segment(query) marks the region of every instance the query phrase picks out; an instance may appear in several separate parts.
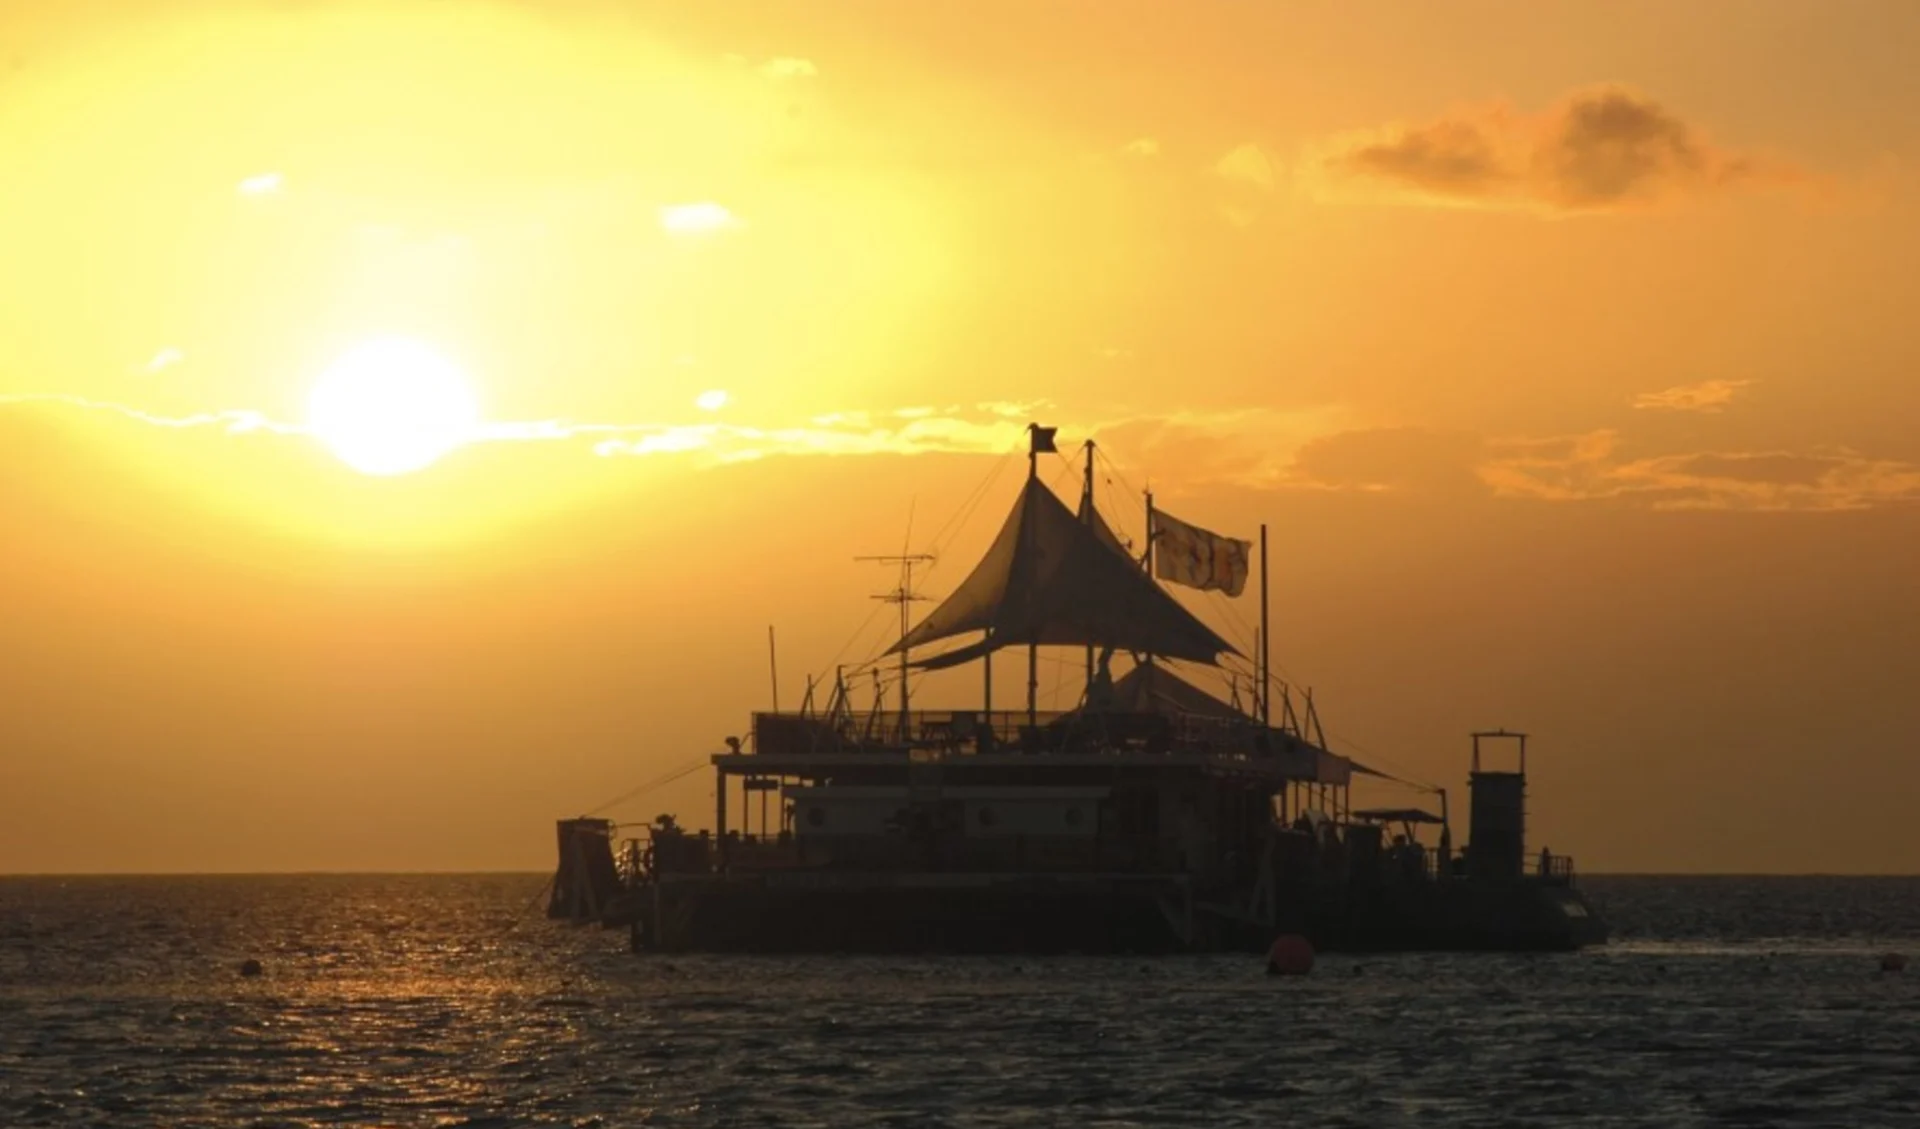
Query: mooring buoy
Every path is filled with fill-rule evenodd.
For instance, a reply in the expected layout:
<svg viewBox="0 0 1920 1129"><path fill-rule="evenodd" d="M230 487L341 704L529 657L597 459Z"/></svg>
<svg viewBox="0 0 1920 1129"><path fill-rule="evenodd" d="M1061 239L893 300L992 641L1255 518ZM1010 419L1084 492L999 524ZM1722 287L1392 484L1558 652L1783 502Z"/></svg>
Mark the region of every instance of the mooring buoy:
<svg viewBox="0 0 1920 1129"><path fill-rule="evenodd" d="M1896 952L1889 952L1882 955L1880 959L1880 970L1884 973L1898 973L1904 971L1908 960L1904 954Z"/></svg>
<svg viewBox="0 0 1920 1129"><path fill-rule="evenodd" d="M249 958L240 965L239 972L242 977L256 977L262 975L263 967L260 960Z"/></svg>
<svg viewBox="0 0 1920 1129"><path fill-rule="evenodd" d="M1304 975L1311 971L1315 957L1313 946L1305 937L1297 934L1283 934L1275 939L1268 951L1267 974L1272 976L1287 975Z"/></svg>

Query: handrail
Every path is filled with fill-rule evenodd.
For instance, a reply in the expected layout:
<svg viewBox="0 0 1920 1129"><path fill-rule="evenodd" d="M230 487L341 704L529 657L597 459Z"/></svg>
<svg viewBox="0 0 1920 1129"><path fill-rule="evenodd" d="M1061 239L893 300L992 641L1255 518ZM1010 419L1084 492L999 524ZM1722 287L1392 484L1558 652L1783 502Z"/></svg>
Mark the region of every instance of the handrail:
<svg viewBox="0 0 1920 1129"><path fill-rule="evenodd" d="M861 719L844 716L835 718L789 712L758 712L753 715L753 755L918 750L944 755L965 755L992 752L1084 752L1102 748L1136 748L1152 751L1206 751L1229 756L1261 755L1286 749L1314 749L1290 734L1263 726L1257 719L1126 711L1046 711L1030 715L1025 711L917 710Z"/></svg>

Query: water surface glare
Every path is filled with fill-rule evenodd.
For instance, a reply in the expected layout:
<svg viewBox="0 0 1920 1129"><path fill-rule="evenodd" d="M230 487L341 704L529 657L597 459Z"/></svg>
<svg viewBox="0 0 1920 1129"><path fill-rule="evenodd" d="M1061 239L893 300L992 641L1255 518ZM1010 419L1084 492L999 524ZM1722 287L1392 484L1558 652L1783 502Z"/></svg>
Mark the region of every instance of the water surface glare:
<svg viewBox="0 0 1920 1129"><path fill-rule="evenodd" d="M1879 974L1877 953L1898 948L1920 957L1920 879L1588 879L1585 886L1617 924L1618 943L1575 955L1323 957L1310 978L1270 980L1250 958L735 958L629 955L623 933L552 925L528 910L540 875L0 879L0 1126L788 1126L1753 1125L1920 1125L1920 972ZM237 974L246 958L262 962L263 976Z"/></svg>

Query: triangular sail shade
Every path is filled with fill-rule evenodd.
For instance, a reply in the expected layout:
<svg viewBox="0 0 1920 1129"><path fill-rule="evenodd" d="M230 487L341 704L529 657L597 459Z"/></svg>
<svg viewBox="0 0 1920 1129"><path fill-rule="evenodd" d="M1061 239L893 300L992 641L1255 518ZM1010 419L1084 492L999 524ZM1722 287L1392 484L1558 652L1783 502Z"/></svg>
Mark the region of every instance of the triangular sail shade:
<svg viewBox="0 0 1920 1129"><path fill-rule="evenodd" d="M1083 496L1078 508L1077 519L1094 533L1095 537L1115 552L1130 561L1134 560L1130 551L1096 509L1092 507L1087 497Z"/></svg>
<svg viewBox="0 0 1920 1129"><path fill-rule="evenodd" d="M1189 683L1161 664L1141 664L1113 682L1111 708L1118 711L1150 713L1183 713L1225 720L1251 721L1249 716L1204 690Z"/></svg>
<svg viewBox="0 0 1920 1129"><path fill-rule="evenodd" d="M962 651L982 653L1001 646L1031 644L1088 645L1209 663L1233 648L1161 589L1121 550L1109 529L1105 540L1073 513L1036 478L1029 478L1000 532L969 577L888 653L975 631L989 631L986 641Z"/></svg>

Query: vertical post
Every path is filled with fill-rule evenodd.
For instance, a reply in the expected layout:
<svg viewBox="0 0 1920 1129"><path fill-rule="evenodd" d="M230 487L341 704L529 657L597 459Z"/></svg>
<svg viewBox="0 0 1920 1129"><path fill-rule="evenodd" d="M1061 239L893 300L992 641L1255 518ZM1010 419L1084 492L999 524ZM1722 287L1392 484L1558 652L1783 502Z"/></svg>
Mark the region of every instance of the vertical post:
<svg viewBox="0 0 1920 1129"><path fill-rule="evenodd" d="M769 624L768 634L772 708L773 712L777 714L779 710L777 666L777 654L775 644L775 628Z"/></svg>
<svg viewBox="0 0 1920 1129"><path fill-rule="evenodd" d="M1270 653L1268 539L1268 527L1263 522L1260 528L1260 561L1261 565L1259 653L1260 681L1259 698L1262 726L1270 726L1270 688L1271 684Z"/></svg>
<svg viewBox="0 0 1920 1129"><path fill-rule="evenodd" d="M1094 508L1094 469L1095 443L1090 439L1085 442L1085 463L1083 477L1083 493L1082 506L1084 522L1090 529L1097 519ZM1088 644L1085 649L1085 679L1089 700L1094 678L1095 654L1093 644Z"/></svg>
<svg viewBox="0 0 1920 1129"><path fill-rule="evenodd" d="M724 863L726 855L727 813L727 773L723 771L717 774L716 791L715 848L719 858Z"/></svg>
<svg viewBox="0 0 1920 1129"><path fill-rule="evenodd" d="M983 655L983 712L990 733L992 725L992 651L990 647ZM991 639L991 633L990 628L986 635L986 641L990 643Z"/></svg>
<svg viewBox="0 0 1920 1129"><path fill-rule="evenodd" d="M1037 725L1037 644L1030 643L1028 647L1027 721L1029 727ZM1030 425L1029 464L1029 484L1037 480L1037 456L1039 452L1040 431L1037 425ZM1031 505L1023 508L1023 526L1021 533L1023 541L1027 534L1026 525L1031 521Z"/></svg>
<svg viewBox="0 0 1920 1129"><path fill-rule="evenodd" d="M1027 723L1030 727L1037 725L1037 644L1028 644L1028 659L1027 712L1028 716Z"/></svg>
<svg viewBox="0 0 1920 1129"><path fill-rule="evenodd" d="M1149 488L1145 493L1146 546L1142 559L1142 565L1150 581L1154 572L1154 558L1156 538L1154 532L1154 518L1155 510L1152 492ZM1145 665L1150 667L1154 665L1154 657L1150 652L1145 658Z"/></svg>
<svg viewBox="0 0 1920 1129"><path fill-rule="evenodd" d="M909 716L908 649L903 646L899 655L900 729L900 739L903 744L909 740ZM904 642L910 628L909 603L911 596L911 580L913 561L909 559L903 562L903 579L900 603L900 627L901 637Z"/></svg>

